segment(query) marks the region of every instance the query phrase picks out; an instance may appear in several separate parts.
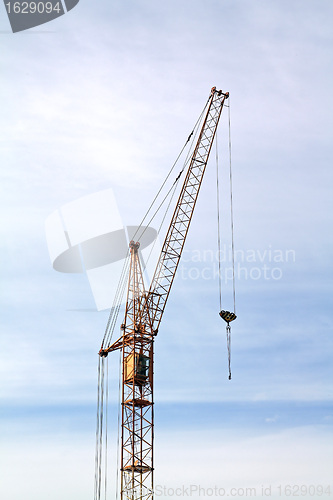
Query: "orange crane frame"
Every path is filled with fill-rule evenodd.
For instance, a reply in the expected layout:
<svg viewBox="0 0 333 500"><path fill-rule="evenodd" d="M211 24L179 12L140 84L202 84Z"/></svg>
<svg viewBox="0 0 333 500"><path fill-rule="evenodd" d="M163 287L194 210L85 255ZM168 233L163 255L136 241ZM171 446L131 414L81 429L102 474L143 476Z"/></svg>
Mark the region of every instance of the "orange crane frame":
<svg viewBox="0 0 333 500"><path fill-rule="evenodd" d="M130 241L130 263L127 298L124 322L121 326L122 336L110 346L102 346L99 356L107 356L109 352L122 349L122 412L121 435L121 485L120 490L121 500L153 500L154 494L153 439L154 441L153 380L154 339L157 334L180 259L215 135L225 100L229 97L229 92L224 93L213 86L209 99L207 111L166 236L152 281L148 292L145 292L143 277L138 251L140 243Z"/></svg>

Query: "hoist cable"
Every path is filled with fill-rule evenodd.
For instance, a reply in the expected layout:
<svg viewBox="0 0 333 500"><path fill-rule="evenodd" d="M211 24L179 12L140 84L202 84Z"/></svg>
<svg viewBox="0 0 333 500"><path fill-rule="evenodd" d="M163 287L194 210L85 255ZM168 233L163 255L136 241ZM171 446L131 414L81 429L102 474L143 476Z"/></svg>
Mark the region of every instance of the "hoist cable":
<svg viewBox="0 0 333 500"><path fill-rule="evenodd" d="M166 177L150 205L147 211L137 229L133 236L134 240L139 230L143 225L143 224L152 208L161 192L171 174L177 163L185 148L187 144L190 139L190 135L181 150L181 151L175 161ZM138 238L139 240L142 236L142 235ZM149 222L148 225L149 227Z"/></svg>
<svg viewBox="0 0 333 500"><path fill-rule="evenodd" d="M191 146L193 145L194 137L199 124L206 108L209 100L207 102L196 123L192 131L177 158L163 183L150 206L133 236L133 240L141 228L144 228L138 239L140 240L147 229L167 199L174 188L178 183L180 177L184 170L189 158L189 153L188 153L183 167L173 184L149 221L147 225L143 227L144 222L156 201L163 188L166 183L184 150L193 135ZM122 301L123 296L125 289L124 283L127 283L127 269L129 252L128 252L124 262L123 268L116 292L115 296L106 327L104 337L102 343L102 348L106 348L111 341L113 333L117 320ZM173 191L171 198L172 201L175 190ZM170 201L167 209L169 209ZM149 255L150 258L152 250ZM165 217L164 215L163 222Z"/></svg>
<svg viewBox="0 0 333 500"><path fill-rule="evenodd" d="M108 450L108 388L108 359L106 362L104 356L99 356L98 369L97 412L95 466L95 477L94 500L101 500L101 495L104 487L105 500L107 496L107 476ZM141 238L169 196L170 198L167 208L161 222L158 232L159 233L169 210L171 202L175 194L179 180L187 165L191 158L191 149L199 129L199 123L201 122L210 99L209 97L193 129L172 166L167 176L158 191L135 233L132 239L143 229L139 238ZM102 343L102 349L109 347L117 320L128 278L129 266L129 250L125 258L116 292L109 316ZM146 227L143 227L144 222L148 219L169 178L174 170L187 145L191 145L187 154L181 170L172 185L149 221ZM116 498L118 498L119 490L119 466L121 419L120 413L121 409L120 401L121 397L121 383L122 377L121 373L122 361L121 355L122 351L120 349L119 368L118 425L117 450L117 475ZM148 257L148 261L152 252L152 248Z"/></svg>
<svg viewBox="0 0 333 500"><path fill-rule="evenodd" d="M126 273L121 285L118 301L113 312L112 322L109 328L108 334L106 338L105 344L105 348L107 348L111 345L111 341L113 336L114 331L117 321L119 313L122 303L123 296L124 296L127 283L128 279L126 275Z"/></svg>
<svg viewBox="0 0 333 500"><path fill-rule="evenodd" d="M106 359L102 358L102 379L103 385L101 394L100 407L101 405L100 419L99 428L100 426L99 445L99 460L98 489L99 495L99 499L101 494L102 476L102 451L103 447L104 415L104 366L105 360Z"/></svg>
<svg viewBox="0 0 333 500"><path fill-rule="evenodd" d="M143 227L143 231L137 239L140 240L161 208L169 196L175 186L177 187L180 178L191 158L192 149L193 143L195 139L198 132L198 125L202 118L205 108L204 109L199 118L192 132L188 138L188 143L192 135L193 136L189 152L188 152L182 168L175 180L160 204L149 221L147 225ZM175 189L168 204L167 212L168 211L170 203L173 198ZM142 225L140 225L137 230L135 234L137 234ZM146 217L151 208L153 203L145 216ZM157 195L154 200L155 203ZM163 186L166 183L164 182Z"/></svg>
<svg viewBox="0 0 333 500"><path fill-rule="evenodd" d="M96 437L95 467L95 479L94 500L100 500L101 492L102 470L102 456L103 434L103 421L104 399L104 358L99 357L98 368L98 381L97 414Z"/></svg>
<svg viewBox="0 0 333 500"><path fill-rule="evenodd" d="M179 160L184 150L191 139L191 137L195 135L195 130L197 129L198 125L201 121L208 104L210 97L209 97L202 111L186 141L177 157L172 166L170 170L162 184L143 218L134 235L133 234L133 239L135 238L138 232L143 225L143 224L161 192L171 174ZM176 182L186 166L184 165L180 173L175 182ZM158 211L165 200L165 198L154 215L155 216ZM151 219L147 225L148 227L152 219ZM143 233L142 233L138 239L142 237ZM168 196L170 189L167 195ZM193 138L192 141L193 144Z"/></svg>
<svg viewBox="0 0 333 500"><path fill-rule="evenodd" d="M230 102L229 100L228 113L228 117L229 139L229 168L230 190L230 215L231 223L232 257L232 265L233 287L233 294L234 312L236 315L236 303L235 280L235 269L234 246L234 231L233 208L233 197L232 178L232 174L231 139L231 131L230 108Z"/></svg>
<svg viewBox="0 0 333 500"><path fill-rule="evenodd" d="M95 459L95 473L94 496L94 500L98 500L98 478L99 462L98 457L99 459L99 451L98 447L99 437L99 425L100 419L99 415L100 411L100 395L101 383L100 385L101 379L101 359L99 356L98 361L98 372L97 395L97 404L96 427L96 436Z"/></svg>
<svg viewBox="0 0 333 500"><path fill-rule="evenodd" d="M157 231L157 236L159 235L164 222L167 215L169 211L171 203L174 197L178 183L178 181L174 186L174 190L170 197L170 199L167 207L164 214L163 218ZM152 247L146 260L145 263L143 270L144 272L147 267L148 263L150 259L157 240L157 237L156 237L153 243Z"/></svg>
<svg viewBox="0 0 333 500"><path fill-rule="evenodd" d="M96 438L96 449L95 472L95 496L96 500L100 500L100 435L102 431L101 426L100 428L102 409L102 405L101 403L102 399L103 383L104 385L102 370L102 361L99 357L99 365L98 369L99 373L98 382L98 392L97 415Z"/></svg>
<svg viewBox="0 0 333 500"><path fill-rule="evenodd" d="M109 391L108 382L109 375L108 370L108 360L109 358L107 356L105 363L106 361L106 370L105 397L105 450L105 455L104 462L105 466L104 473L104 484L105 500L107 500L107 479L108 475L107 473L108 467L107 469L108 461L108 394Z"/></svg>
<svg viewBox="0 0 333 500"><path fill-rule="evenodd" d="M195 125L192 131L177 158L163 183L150 206L133 236L133 240L141 228L144 228L138 239L140 240L152 221L167 199L172 191L174 189L167 210L168 211L170 203L174 195L175 190L174 187L178 184L179 179L185 168L189 160L189 152L187 155L182 169L164 198L151 218L148 223L147 226L143 227L143 223L147 217L162 190L178 161L186 146L193 135L191 146L192 147L196 131L206 108L209 100L208 100ZM127 271L129 252L128 252L126 257L124 263L120 279L117 288L112 307L111 308L102 343L102 348L107 347L111 340L121 305L123 296L125 289L124 283L127 283ZM163 220L165 219L165 214Z"/></svg>
<svg viewBox="0 0 333 500"><path fill-rule="evenodd" d="M103 347L106 337L109 333L111 323L114 317L114 313L116 310L122 298L122 293L121 295L123 284L123 283L126 279L127 269L129 258L128 260L129 254L129 250L127 250L127 253L125 257L122 269L120 278L118 283L117 288L112 306L106 327L102 345Z"/></svg>
<svg viewBox="0 0 333 500"><path fill-rule="evenodd" d="M159 233L166 216L170 206L170 204L173 198L179 181L180 175L179 175L169 190L159 206L149 221L147 226L145 226L143 231L139 237L139 241L140 239L148 228L155 217L169 196L172 191L174 192L172 193L166 210L159 228L158 233Z"/></svg>
<svg viewBox="0 0 333 500"><path fill-rule="evenodd" d="M221 246L220 223L220 205L219 182L218 148L217 137L216 138L216 174L217 196L217 222L218 230L217 228L218 250L219 288L220 310L220 316L227 322L226 329L227 353L228 357L228 377L231 381L231 328L229 322L236 318L236 314L235 271L234 244L234 232L233 209L233 199L232 176L231 145L231 130L230 107L230 103L229 101L228 112L228 138L229 160L229 176L230 198L230 214L231 236L232 269L233 293L233 302L234 312L232 313L222 310L222 286L221 263Z"/></svg>
<svg viewBox="0 0 333 500"><path fill-rule="evenodd" d="M143 224L156 201L176 165L186 146L192 139L191 146L192 147L198 125L201 121L208 103L210 99L208 99L194 127L182 149L159 190L150 206L133 236L133 240L141 229L143 230L138 239L140 240L156 215L169 196L172 191L171 202L175 191L174 187L178 184L179 179L188 161L189 153L188 153L183 167L166 195L149 221L147 226L143 227ZM127 273L129 266L129 252L128 250L124 263L114 299L110 312L103 339L102 344L102 349L107 348L110 344L116 324L127 282ZM165 214L162 222L162 224L165 218ZM151 251L148 258L149 258L153 249ZM170 201L167 210L168 212Z"/></svg>
<svg viewBox="0 0 333 500"><path fill-rule="evenodd" d="M216 154L216 176L217 198L217 219L218 253L218 274L219 290L219 294L220 310L222 310L222 287L221 264L221 248L220 225L220 208L219 185L219 171L218 152L218 148L217 133L215 138Z"/></svg>
<svg viewBox="0 0 333 500"><path fill-rule="evenodd" d="M110 312L102 343L102 348L107 348L111 341L113 333L117 320L118 316L125 290L127 282L129 266L129 250L126 256L124 262L120 278L118 284L113 303Z"/></svg>

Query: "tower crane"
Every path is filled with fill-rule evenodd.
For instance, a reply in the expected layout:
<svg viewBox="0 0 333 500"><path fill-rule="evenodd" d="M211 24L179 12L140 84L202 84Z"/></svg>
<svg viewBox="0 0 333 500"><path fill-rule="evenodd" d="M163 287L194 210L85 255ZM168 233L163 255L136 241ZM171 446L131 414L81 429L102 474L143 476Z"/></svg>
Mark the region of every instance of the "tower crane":
<svg viewBox="0 0 333 500"><path fill-rule="evenodd" d="M121 431L120 484L120 500L152 500L154 496L154 452L153 448L154 428L153 368L154 356L154 341L158 331L175 276L189 228L224 103L229 96L229 92L223 92L213 87L210 94L204 119L186 174L183 184L162 248L148 292L144 289L143 271L140 264L139 251L140 243L132 240L129 245L130 259L126 306L124 320L121 326L121 336L110 345L103 343L99 355L103 358L113 351L120 350L122 362ZM235 315L224 315L225 321L231 321Z"/></svg>

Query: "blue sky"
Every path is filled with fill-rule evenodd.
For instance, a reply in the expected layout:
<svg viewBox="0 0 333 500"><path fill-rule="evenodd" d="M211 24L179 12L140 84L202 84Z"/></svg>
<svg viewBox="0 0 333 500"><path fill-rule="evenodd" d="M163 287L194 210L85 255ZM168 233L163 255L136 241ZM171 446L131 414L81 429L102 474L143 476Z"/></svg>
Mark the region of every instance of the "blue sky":
<svg viewBox="0 0 333 500"><path fill-rule="evenodd" d="M7 500L92 499L93 491L97 355L107 319L107 311L97 312L86 276L56 273L50 263L44 230L45 218L67 202L112 187L124 223L138 224L192 128L213 85L230 92L236 249L256 252L254 261L239 258L236 264L243 268L237 281L237 319L232 330L232 381L228 382L224 325L219 317L218 285L216 279L203 279L217 264L206 256L216 248L215 161L210 162L186 246L186 259L181 265L156 342L156 484L172 487L195 484L233 488L255 487L259 498L262 486L273 488L270 498L279 499L277 485L297 484L331 485L332 458L332 231L332 3L325 1L191 0L175 2L83 0L68 14L36 29L12 35L4 7L0 7L1 109L1 382L1 497ZM113 498L118 359L110 356L110 498ZM228 246L226 167L227 116L223 114L219 136L223 207L223 244ZM264 264L278 273L279 280L258 272ZM226 308L230 308L231 286L229 281L223 289ZM271 260L269 251L283 254L282 262ZM289 249L295 258L284 258Z"/></svg>

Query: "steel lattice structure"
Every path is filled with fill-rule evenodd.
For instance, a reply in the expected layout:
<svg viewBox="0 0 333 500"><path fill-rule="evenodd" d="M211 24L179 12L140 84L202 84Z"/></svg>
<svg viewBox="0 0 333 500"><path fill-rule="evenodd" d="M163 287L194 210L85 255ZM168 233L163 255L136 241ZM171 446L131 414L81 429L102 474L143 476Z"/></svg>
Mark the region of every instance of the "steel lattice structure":
<svg viewBox="0 0 333 500"><path fill-rule="evenodd" d="M183 249L218 124L224 103L229 95L213 87L209 100L206 114L167 233L149 291L145 292L138 251L139 243L130 242L130 266L125 317L122 327L122 335L115 343L100 350L100 356L107 356L109 352L118 349L122 349L122 394L121 455L121 500L152 500L154 496L153 489L153 439L154 435L153 388L153 346Z"/></svg>

